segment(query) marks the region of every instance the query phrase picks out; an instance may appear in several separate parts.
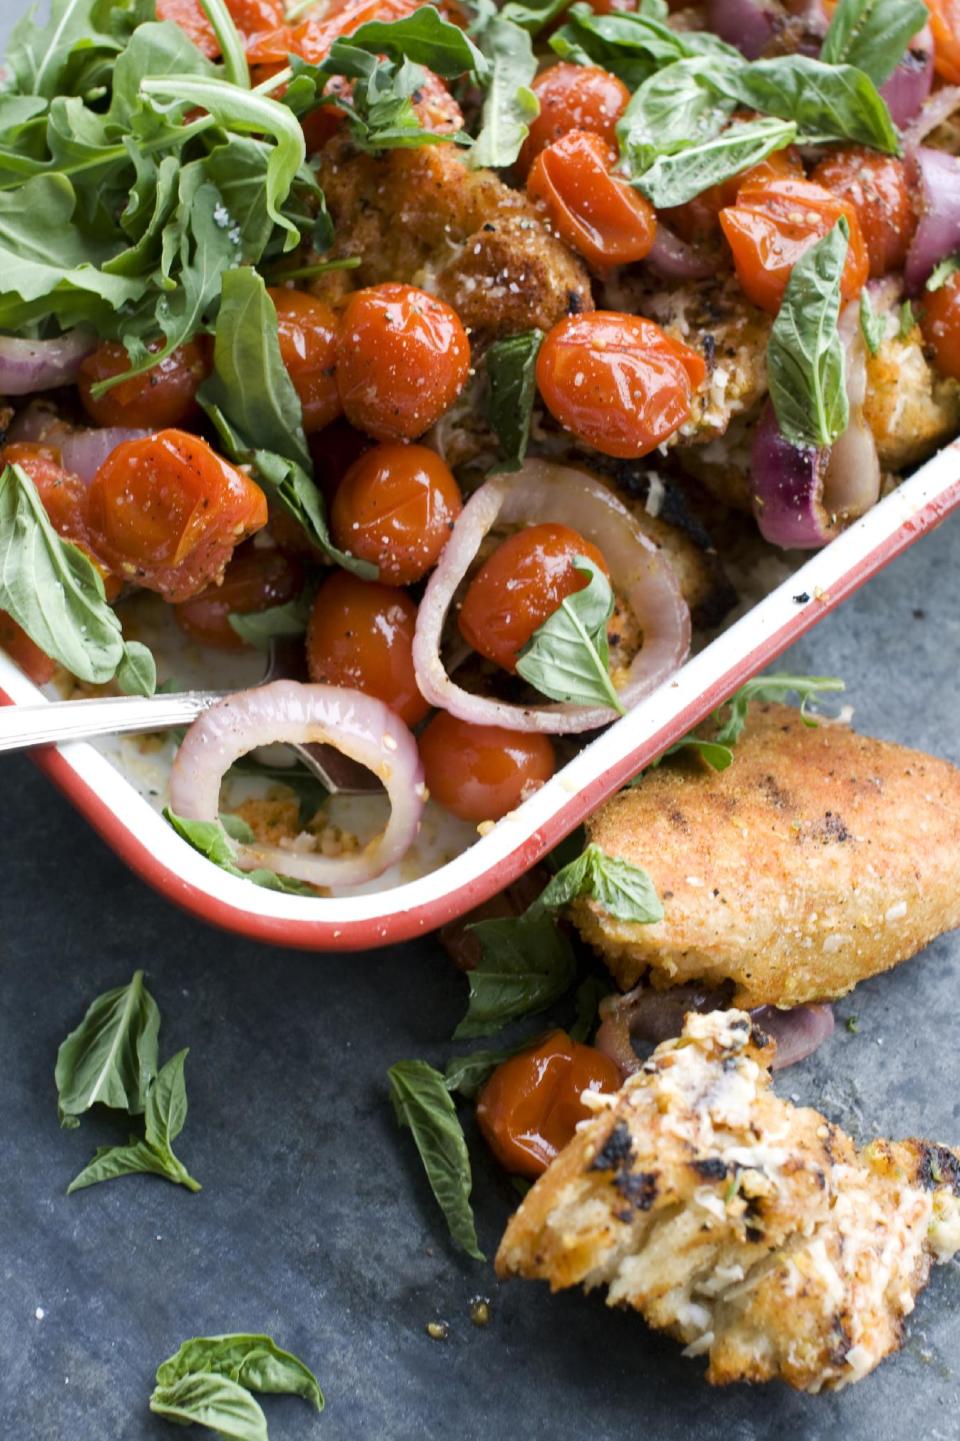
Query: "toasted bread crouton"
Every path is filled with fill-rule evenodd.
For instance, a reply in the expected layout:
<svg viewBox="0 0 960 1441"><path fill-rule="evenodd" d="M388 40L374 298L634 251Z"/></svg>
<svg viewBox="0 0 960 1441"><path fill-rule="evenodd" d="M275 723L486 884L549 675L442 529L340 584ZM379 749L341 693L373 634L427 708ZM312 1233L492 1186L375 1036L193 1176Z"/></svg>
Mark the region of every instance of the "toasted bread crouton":
<svg viewBox="0 0 960 1441"><path fill-rule="evenodd" d="M955 435L960 425L960 383L940 376L930 365L924 355L920 328L915 325L905 338L894 337L884 340L876 356L867 355L867 389L864 404L864 415L874 435L881 467L896 471L917 464Z"/></svg>

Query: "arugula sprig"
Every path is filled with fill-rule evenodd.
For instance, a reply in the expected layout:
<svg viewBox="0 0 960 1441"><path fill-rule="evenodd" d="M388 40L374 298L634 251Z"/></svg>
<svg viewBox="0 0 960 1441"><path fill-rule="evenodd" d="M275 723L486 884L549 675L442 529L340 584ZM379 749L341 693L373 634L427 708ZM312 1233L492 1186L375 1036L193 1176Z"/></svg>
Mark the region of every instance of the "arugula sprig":
<svg viewBox="0 0 960 1441"><path fill-rule="evenodd" d="M597 704L608 707L622 715L625 711L610 677L607 626L614 609L614 595L608 578L588 556L575 556L573 562L574 568L588 579L588 585L563 599L558 608L538 627L520 653L516 665L517 672L541 693L555 700L577 704Z"/></svg>

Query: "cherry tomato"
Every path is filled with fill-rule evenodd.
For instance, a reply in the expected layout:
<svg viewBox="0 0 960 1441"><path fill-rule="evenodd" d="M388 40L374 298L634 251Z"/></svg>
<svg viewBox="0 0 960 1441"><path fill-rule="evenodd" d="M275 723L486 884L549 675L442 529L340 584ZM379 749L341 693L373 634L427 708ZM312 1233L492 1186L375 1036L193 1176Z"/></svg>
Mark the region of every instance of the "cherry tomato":
<svg viewBox="0 0 960 1441"><path fill-rule="evenodd" d="M574 566L574 557L585 554L606 573L608 568L599 550L570 527L555 523L542 523L515 532L497 547L472 578L459 612L459 630L474 650L508 671L515 672L518 654L536 631L567 597L590 583Z"/></svg>
<svg viewBox="0 0 960 1441"><path fill-rule="evenodd" d="M9 443L0 453L0 469L7 464L18 464L32 480L53 527L60 536L82 549L100 573L108 600L115 599L123 585L96 556L87 517L88 489L80 477L64 468L60 462L60 452L52 445L30 442Z"/></svg>
<svg viewBox="0 0 960 1441"><path fill-rule="evenodd" d="M941 374L960 380L960 271L951 275L939 289L925 294L921 319L921 327L925 342L932 349L934 362Z"/></svg>
<svg viewBox="0 0 960 1441"><path fill-rule="evenodd" d="M89 490L88 517L95 550L116 573L175 602L185 601L221 578L226 564L239 542L267 523L266 497L257 485L193 434L167 428L150 437L122 443L114 449L95 474Z"/></svg>
<svg viewBox="0 0 960 1441"><path fill-rule="evenodd" d="M665 209L662 213L664 221L685 240L691 243L712 237L720 232L719 214L721 210L735 204L739 189L746 184L780 177L794 177L803 180L805 173L801 157L795 147L789 146L773 152L761 162L736 176L709 187L684 205Z"/></svg>
<svg viewBox="0 0 960 1441"><path fill-rule="evenodd" d="M312 681L355 688L378 698L393 709L407 725L414 726L425 717L430 707L417 688L412 657L412 648L417 608L404 590L361 580L345 571L336 571L319 586L307 632L307 666Z"/></svg>
<svg viewBox="0 0 960 1441"><path fill-rule="evenodd" d="M208 58L215 59L220 55L220 48L214 31L198 0L156 0L156 19L173 21L186 33L191 40ZM242 37L246 39L265 31L273 31L283 25L284 15L282 0L227 0L227 7Z"/></svg>
<svg viewBox="0 0 960 1441"><path fill-rule="evenodd" d="M830 231L842 215L846 217L850 231L847 257L841 282L841 293L844 300L854 299L862 289L870 272L868 254L854 205L813 182L789 178L750 182L739 189L736 205L720 211L720 223L732 251L736 271L745 294L754 304L775 314L778 310L794 265L809 248Z"/></svg>
<svg viewBox="0 0 960 1441"><path fill-rule="evenodd" d="M92 393L92 385L129 370L130 362L124 346L111 342L103 343L80 363L78 384L84 407L98 425L153 429L177 425L190 418L195 409L196 392L209 370L202 349L195 340L175 350L155 367L117 384L95 399Z"/></svg>
<svg viewBox="0 0 960 1441"><path fill-rule="evenodd" d="M0 646L28 677L37 685L44 685L51 680L56 670L56 663L39 648L13 618L5 612L0 611Z"/></svg>
<svg viewBox="0 0 960 1441"><path fill-rule="evenodd" d="M956 0L925 0L930 16L929 22L933 38L935 72L950 84L960 84L960 3Z"/></svg>
<svg viewBox="0 0 960 1441"><path fill-rule="evenodd" d="M380 440L416 439L441 417L461 392L470 370L470 345L457 314L448 304L411 285L387 282L352 294L342 316L337 359L337 381L345 414L351 424Z"/></svg>
<svg viewBox="0 0 960 1441"><path fill-rule="evenodd" d="M412 95L411 99L421 127L434 133L452 133L462 128L464 123L463 112L442 78L426 68L424 79Z"/></svg>
<svg viewBox="0 0 960 1441"><path fill-rule="evenodd" d="M614 140L616 123L629 102L630 92L619 78L600 67L561 62L540 73L531 87L539 102L539 114L531 123L517 164L525 174L540 152L570 130L590 131L610 142Z"/></svg>
<svg viewBox="0 0 960 1441"><path fill-rule="evenodd" d="M518 733L502 727L469 724L445 712L437 712L421 734L418 741L428 791L435 801L460 819L477 824L497 820L516 808L526 797L553 776L556 763L552 745L547 735Z"/></svg>
<svg viewBox="0 0 960 1441"><path fill-rule="evenodd" d="M236 651L247 645L228 622L231 614L251 614L291 602L299 594L302 583L302 569L294 558L275 548L263 548L247 545L236 552L226 567L222 583L207 588L192 598L174 606L175 619L187 635L204 645L223 650Z"/></svg>
<svg viewBox="0 0 960 1441"><path fill-rule="evenodd" d="M916 218L906 177L904 161L861 147L848 147L834 152L819 163L812 173L811 179L851 205L856 213L868 253L870 276L879 277L902 268L916 225Z"/></svg>
<svg viewBox="0 0 960 1441"><path fill-rule="evenodd" d="M561 237L591 264L600 267L628 264L644 259L653 246L656 230L656 215L650 203L624 179L610 172L617 159L617 151L598 134L572 129L541 151L533 163L527 182L528 193L544 202L551 222Z"/></svg>
<svg viewBox="0 0 960 1441"><path fill-rule="evenodd" d="M312 63L320 63L326 56L335 39L341 36L348 36L362 25L372 20L391 21L412 13L421 0L334 0L323 8L323 13L307 19L295 27L285 26L278 20L276 29L258 36L247 48L248 59L259 64L274 62L286 63L288 55L293 53Z"/></svg>
<svg viewBox="0 0 960 1441"><path fill-rule="evenodd" d="M597 311L564 319L549 332L541 347L536 364L536 381L547 409L567 430L602 453L621 458L635 458L647 454L676 431L689 416L691 395L706 375L704 361L694 350L666 335L655 323L642 317L615 312Z"/></svg>
<svg viewBox="0 0 960 1441"><path fill-rule="evenodd" d="M461 493L451 471L438 454L425 446L388 443L371 448L351 466L337 490L331 510L332 533L337 546L377 565L381 581L405 586L419 580L435 565L462 507Z"/></svg>
<svg viewBox="0 0 960 1441"><path fill-rule="evenodd" d="M500 1064L483 1087L477 1100L477 1119L481 1132L500 1164L510 1173L533 1177L540 1176L574 1136L578 1123L594 1114L580 1100L583 1091L616 1092L621 1088L620 1070L608 1056L594 1048L574 1042L566 1032L557 1029L535 1045Z"/></svg>
<svg viewBox="0 0 960 1441"><path fill-rule="evenodd" d="M301 401L304 429L307 434L320 430L337 418L341 411L336 379L336 361L338 320L331 307L321 300L303 291L270 287L269 293L277 311L279 344L282 360Z"/></svg>

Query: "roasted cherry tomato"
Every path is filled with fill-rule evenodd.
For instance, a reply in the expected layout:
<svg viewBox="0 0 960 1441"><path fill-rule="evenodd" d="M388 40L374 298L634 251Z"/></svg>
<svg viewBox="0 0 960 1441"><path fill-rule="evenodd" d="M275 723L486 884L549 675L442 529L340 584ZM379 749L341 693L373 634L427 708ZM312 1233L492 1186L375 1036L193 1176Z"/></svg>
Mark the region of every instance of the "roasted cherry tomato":
<svg viewBox="0 0 960 1441"><path fill-rule="evenodd" d="M59 451L52 445L30 442L17 442L6 445L0 453L0 469L7 464L18 464L33 481L41 501L54 528L60 536L82 549L100 573L108 600L116 599L123 584L96 555L88 521L88 489L80 477L62 467Z"/></svg>
<svg viewBox="0 0 960 1441"><path fill-rule="evenodd" d="M323 301L303 291L270 288L269 293L277 311L279 344L281 357L302 404L304 431L309 434L322 429L336 419L341 411L336 375L338 321L334 311Z"/></svg>
<svg viewBox="0 0 960 1441"><path fill-rule="evenodd" d="M539 1177L574 1136L578 1123L591 1117L593 1113L580 1100L583 1091L617 1092L621 1084L620 1070L608 1056L594 1048L574 1042L567 1033L558 1029L530 1048L500 1064L483 1087L477 1100L477 1118L481 1131L498 1161L508 1172L529 1177Z"/></svg>
<svg viewBox="0 0 960 1441"><path fill-rule="evenodd" d="M642 317L614 312L598 311L561 320L548 334L541 347L536 364L537 385L546 406L563 427L602 453L622 458L644 456L674 433L689 417L691 395L706 375L703 358L684 344L667 336L655 323Z"/></svg>
<svg viewBox="0 0 960 1441"><path fill-rule="evenodd" d="M474 650L510 672L515 672L518 654L536 631L566 597L588 585L588 579L574 568L574 557L585 554L606 573L607 565L598 549L572 529L557 523L542 523L513 533L497 547L472 578L459 613L459 629Z"/></svg>
<svg viewBox="0 0 960 1441"><path fill-rule="evenodd" d="M960 380L960 272L954 272L939 289L926 293L923 299L923 311L921 319L921 327L925 342L931 348L936 367L943 375Z"/></svg>
<svg viewBox="0 0 960 1441"><path fill-rule="evenodd" d="M801 157L795 147L789 146L773 152L761 162L736 176L707 188L692 200L683 205L666 209L661 213L665 223L684 239L691 243L717 235L720 229L719 214L722 209L735 205L739 189L749 183L781 177L794 177L803 180L805 173Z"/></svg>
<svg viewBox="0 0 960 1441"><path fill-rule="evenodd" d="M156 0L156 19L173 21L186 33L191 40L208 58L215 59L220 55L220 48L213 28L198 0ZM227 7L242 37L247 40L261 32L273 32L285 22L282 0L227 0Z"/></svg>
<svg viewBox="0 0 960 1441"><path fill-rule="evenodd" d="M457 313L446 303L411 285L387 283L355 292L342 315L337 361L337 381L345 415L353 425L380 440L414 439L422 434L442 416L463 389L470 368L470 345Z"/></svg>
<svg viewBox="0 0 960 1441"><path fill-rule="evenodd" d="M553 775L556 766L552 744L546 735L518 733L499 726L473 725L444 712L436 713L418 739L428 792L438 803L460 819L478 824L499 819L514 809Z"/></svg>
<svg viewBox="0 0 960 1441"><path fill-rule="evenodd" d="M847 257L841 282L842 299L851 300L861 292L870 271L868 254L854 206L816 183L790 178L753 181L739 188L736 205L720 211L720 222L732 252L737 274L745 294L754 304L774 314L778 311L794 265L812 245L827 234L842 215L846 217L850 231Z"/></svg>
<svg viewBox="0 0 960 1441"><path fill-rule="evenodd" d="M386 443L370 449L351 466L337 490L331 510L332 533L337 546L377 565L381 581L405 586L419 580L435 565L462 507L461 493L450 469L436 452L418 444Z"/></svg>
<svg viewBox="0 0 960 1441"><path fill-rule="evenodd" d="M320 585L315 600L307 633L307 665L312 681L355 688L384 701L409 727L418 724L430 709L417 688L412 657L412 646L416 620L416 607L404 590L361 580L345 571L336 571Z"/></svg>
<svg viewBox="0 0 960 1441"><path fill-rule="evenodd" d="M220 457L201 438L179 430L167 429L147 438L124 442L114 449L95 474L89 490L88 517L95 552L119 575L176 602L185 601L219 579L236 545L266 524L267 508L264 494L250 478Z"/></svg>
<svg viewBox="0 0 960 1441"><path fill-rule="evenodd" d="M411 13L418 8L419 0L335 0L322 8L322 14L311 17L294 27L284 25L281 18L274 30L257 36L247 47L248 59L258 64L274 62L286 63L288 55L293 53L312 63L318 63L325 58L335 39L351 34L362 25L370 21L393 21Z"/></svg>
<svg viewBox="0 0 960 1441"><path fill-rule="evenodd" d="M933 38L934 54L934 66L936 73L950 84L960 84L960 0L925 0L930 16L929 22Z"/></svg>
<svg viewBox="0 0 960 1441"><path fill-rule="evenodd" d="M226 567L222 583L209 587L190 599L174 606L175 618L182 629L193 639L206 646L233 651L244 649L246 644L229 623L230 614L251 614L291 602L299 594L302 584L302 570L298 561L281 550L248 545L236 552Z"/></svg>
<svg viewBox="0 0 960 1441"><path fill-rule="evenodd" d="M124 346L109 342L102 344L80 363L78 385L85 409L98 425L152 429L178 425L194 413L196 393L209 368L198 342L190 342L178 348L153 368L117 384L95 399L91 388L97 383L129 370L130 362Z"/></svg>
<svg viewBox="0 0 960 1441"><path fill-rule="evenodd" d="M51 680L56 670L56 663L39 648L13 618L5 612L0 611L0 646L36 685L43 685Z"/></svg>
<svg viewBox="0 0 960 1441"><path fill-rule="evenodd" d="M524 174L540 152L570 130L591 131L613 142L616 123L629 102L630 92L619 78L600 67L561 62L540 73L533 82L532 88L539 102L539 113L531 123L518 162Z"/></svg>
<svg viewBox="0 0 960 1441"><path fill-rule="evenodd" d="M600 135L573 129L542 150L533 163L527 182L528 193L545 204L551 223L562 238L591 264L599 268L633 263L644 258L652 248L656 232L656 215L650 203L623 178L612 173L618 152Z"/></svg>
<svg viewBox="0 0 960 1441"><path fill-rule="evenodd" d="M916 217L906 177L904 161L861 147L849 147L835 151L819 163L812 173L811 179L851 205L856 213L868 253L870 276L879 277L902 268L916 227Z"/></svg>

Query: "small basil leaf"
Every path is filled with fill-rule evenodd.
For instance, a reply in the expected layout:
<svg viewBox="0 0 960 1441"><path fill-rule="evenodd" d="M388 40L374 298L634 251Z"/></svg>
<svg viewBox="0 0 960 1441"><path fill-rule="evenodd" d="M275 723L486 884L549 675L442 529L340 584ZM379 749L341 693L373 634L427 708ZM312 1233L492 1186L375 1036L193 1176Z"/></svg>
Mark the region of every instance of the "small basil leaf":
<svg viewBox="0 0 960 1441"><path fill-rule="evenodd" d="M871 354L877 355L886 334L886 314L878 314L873 310L868 292L866 288L861 292L859 307L859 315L860 327L864 340Z"/></svg>
<svg viewBox="0 0 960 1441"><path fill-rule="evenodd" d="M549 915L542 914L518 918L493 919L476 922L468 928L480 941L482 955L475 968L468 973L469 999L467 1011L454 1033L454 1039L467 1039L491 1034L513 1019L546 1009L570 988L576 974L576 961L570 941Z"/></svg>
<svg viewBox="0 0 960 1441"><path fill-rule="evenodd" d="M468 163L473 167L501 168L513 164L527 135L530 123L538 115L539 105L531 87L537 66L529 33L509 19L495 13L478 36L478 42L489 63L489 71L479 133L468 157Z"/></svg>
<svg viewBox="0 0 960 1441"><path fill-rule="evenodd" d="M76 1118L97 1103L138 1115L144 1110L149 1083L157 1073L160 1015L156 1003L145 987L143 970L137 970L127 985L104 993L92 1002L79 1026L71 1032L59 1047L55 1070L61 1125L72 1128L79 1124Z"/></svg>
<svg viewBox="0 0 960 1441"><path fill-rule="evenodd" d="M184 1048L168 1061L158 1073L148 1090L144 1115L145 1121L145 1137L148 1144L162 1154L167 1153L172 1156L172 1143L182 1131L185 1124L188 1109L185 1084L184 1065L188 1050Z"/></svg>
<svg viewBox="0 0 960 1441"><path fill-rule="evenodd" d="M920 0L839 0L821 47L820 60L832 64L846 63L860 69L878 86L882 85L891 75L902 58L910 40L928 21L927 6Z"/></svg>
<svg viewBox="0 0 960 1441"><path fill-rule="evenodd" d="M727 746L735 744L745 728L749 706L752 701L780 701L790 694L801 698L800 714L808 726L817 726L816 718L809 713L807 708L811 699L820 694L841 692L846 688L840 678L789 675L784 673L756 676L740 688L728 702L713 713L717 728L714 739L717 743Z"/></svg>
<svg viewBox="0 0 960 1441"><path fill-rule="evenodd" d="M900 152L900 141L887 107L872 81L860 70L848 65L828 65L804 55L792 55L740 65L716 66L704 76L717 92L763 113L795 122L802 138L815 141L852 140L894 155Z"/></svg>
<svg viewBox="0 0 960 1441"><path fill-rule="evenodd" d="M633 181L636 188L658 209L682 205L710 187L718 184L757 164L774 151L782 149L796 139L796 126L792 122L769 118L733 124L721 134L669 155L660 155L644 173Z"/></svg>
<svg viewBox="0 0 960 1441"><path fill-rule="evenodd" d="M447 1088L468 1099L474 1099L496 1067L530 1045L528 1040L517 1046L503 1049L480 1050L452 1058L445 1067L444 1078Z"/></svg>
<svg viewBox="0 0 960 1441"><path fill-rule="evenodd" d="M168 1420L184 1425L201 1425L232 1441L268 1441L267 1422L259 1403L240 1385L224 1376L211 1373L188 1374L168 1386L157 1386L151 1396L149 1404L151 1412Z"/></svg>
<svg viewBox="0 0 960 1441"><path fill-rule="evenodd" d="M398 1124L410 1128L432 1190L445 1216L452 1238L472 1259L485 1260L479 1248L470 1197L472 1178L469 1156L460 1123L443 1075L423 1061L407 1060L396 1063L388 1070L390 1093Z"/></svg>
<svg viewBox="0 0 960 1441"><path fill-rule="evenodd" d="M606 627L614 608L613 592L606 575L586 556L576 556L573 563L578 572L589 577L589 585L564 599L559 606L535 632L519 654L516 672L543 694L555 700L578 704L599 704L623 714L624 709L610 678Z"/></svg>
<svg viewBox="0 0 960 1441"><path fill-rule="evenodd" d="M844 348L837 329L840 301L840 286L847 254L849 231L845 217L841 217L828 234L804 253L793 269L769 337L767 356L770 393L782 435L795 446L821 448L830 446L847 427L849 411L845 382Z"/></svg>
<svg viewBox="0 0 960 1441"><path fill-rule="evenodd" d="M534 915L561 908L578 898L594 900L615 919L654 925L664 918L663 907L652 881L645 870L625 860L609 856L594 844L590 844L581 855L551 878L540 897L529 910Z"/></svg>
<svg viewBox="0 0 960 1441"><path fill-rule="evenodd" d="M268 651L272 639L279 636L291 636L302 635L306 630L309 617L311 600L309 592L305 591L294 600L259 612L231 613L228 617L229 624L236 634L248 644L259 650Z"/></svg>
<svg viewBox="0 0 960 1441"><path fill-rule="evenodd" d="M74 1179L67 1188L68 1195L96 1184L123 1176L135 1174L155 1174L179 1183L180 1177L169 1174L165 1160L144 1141L132 1137L127 1146L99 1147L90 1162Z"/></svg>
<svg viewBox="0 0 960 1441"><path fill-rule="evenodd" d="M322 1412L324 1399L316 1377L299 1357L279 1347L271 1337L261 1334L234 1333L205 1337L195 1337L183 1342L174 1355L161 1363L155 1374L158 1387L171 1387L187 1375L204 1374L222 1376L248 1389L263 1393L297 1395Z"/></svg>
<svg viewBox="0 0 960 1441"><path fill-rule="evenodd" d="M163 816L182 839L213 863L229 874L267 889L292 894L315 896L317 892L307 884L291 878L284 877L264 868L245 871L236 865L235 853L226 832L218 822L191 820L177 815L168 807L164 807Z"/></svg>
<svg viewBox="0 0 960 1441"><path fill-rule="evenodd" d="M149 696L155 694L157 677L156 665L153 655L145 645L136 641L124 642L124 651L117 669L116 678L119 687L126 694Z"/></svg>
<svg viewBox="0 0 960 1441"><path fill-rule="evenodd" d="M494 342L487 351L485 361L489 389L488 404L488 418L507 460L498 469L518 469L525 456L529 442L533 404L536 394L535 366L544 333L535 329Z"/></svg>

